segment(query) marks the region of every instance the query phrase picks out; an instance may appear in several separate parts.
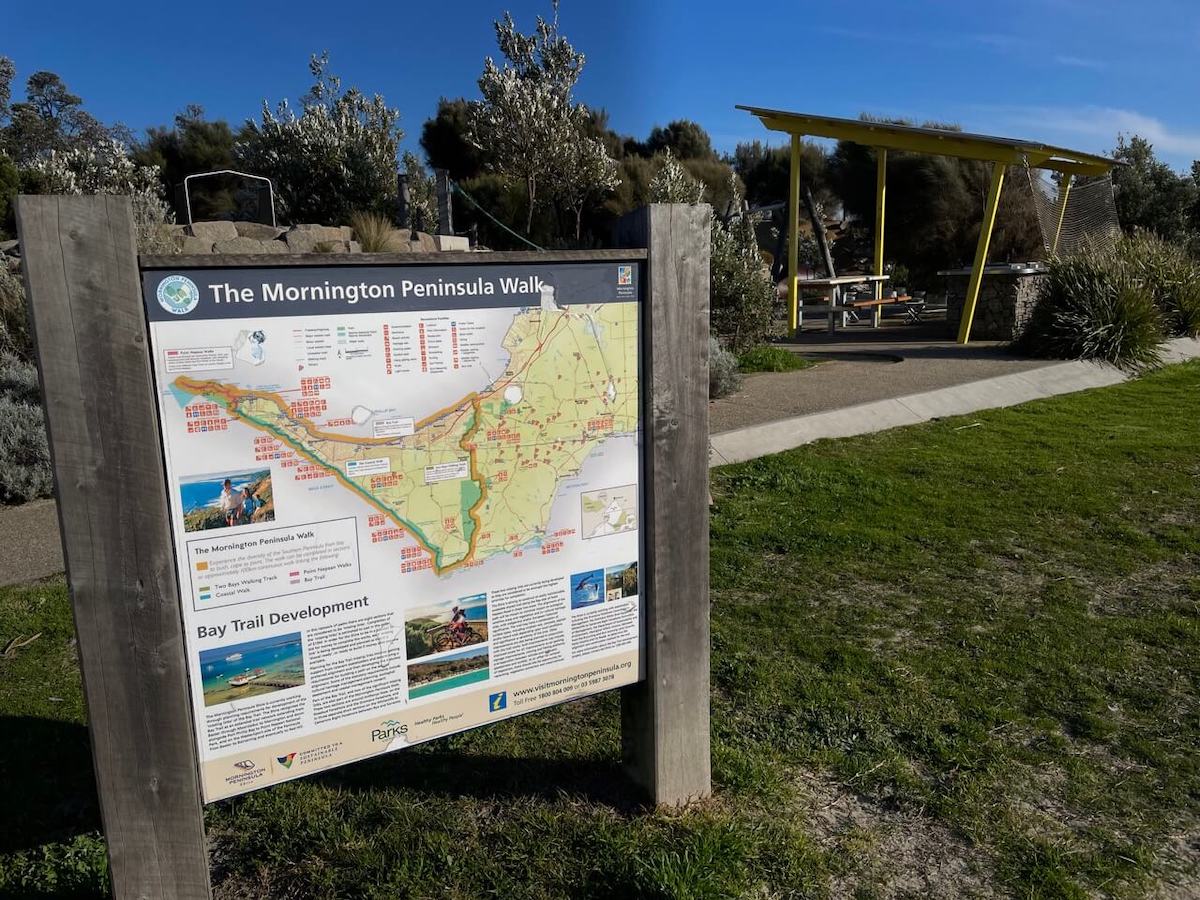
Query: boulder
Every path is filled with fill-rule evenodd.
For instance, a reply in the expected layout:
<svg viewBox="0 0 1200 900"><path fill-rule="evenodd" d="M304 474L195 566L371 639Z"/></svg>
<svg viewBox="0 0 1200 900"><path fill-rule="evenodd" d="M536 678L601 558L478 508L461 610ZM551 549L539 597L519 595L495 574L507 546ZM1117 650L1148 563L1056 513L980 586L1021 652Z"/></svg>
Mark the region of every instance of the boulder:
<svg viewBox="0 0 1200 900"><path fill-rule="evenodd" d="M348 226L328 226L313 224L299 224L292 227L292 232L301 232L311 235L318 241L348 241L354 238L352 229Z"/></svg>
<svg viewBox="0 0 1200 900"><path fill-rule="evenodd" d="M286 253L288 248L281 241L271 240L259 240L248 237L238 237L231 240L220 241L216 242L213 249L216 254L275 254Z"/></svg>
<svg viewBox="0 0 1200 900"><path fill-rule="evenodd" d="M227 221L210 221L208 222L194 222L189 227L192 236L206 239L213 242L231 240L236 239L239 235L233 222Z"/></svg>
<svg viewBox="0 0 1200 900"><path fill-rule="evenodd" d="M470 251L470 245L469 238L464 236L446 235L435 235L434 238L438 251Z"/></svg>
<svg viewBox="0 0 1200 900"><path fill-rule="evenodd" d="M238 236L263 241L272 241L278 238L285 230L284 228L255 222L233 222Z"/></svg>
<svg viewBox="0 0 1200 900"><path fill-rule="evenodd" d="M213 251L214 241L206 238L187 235L177 235L173 238L180 253L185 255L208 254Z"/></svg>
<svg viewBox="0 0 1200 900"><path fill-rule="evenodd" d="M16 256L19 255L19 240L9 240L7 241L0 241L0 254Z"/></svg>
<svg viewBox="0 0 1200 900"><path fill-rule="evenodd" d="M280 242L285 244L288 253L309 253L314 252L318 239L304 230L292 230L287 232L281 237Z"/></svg>

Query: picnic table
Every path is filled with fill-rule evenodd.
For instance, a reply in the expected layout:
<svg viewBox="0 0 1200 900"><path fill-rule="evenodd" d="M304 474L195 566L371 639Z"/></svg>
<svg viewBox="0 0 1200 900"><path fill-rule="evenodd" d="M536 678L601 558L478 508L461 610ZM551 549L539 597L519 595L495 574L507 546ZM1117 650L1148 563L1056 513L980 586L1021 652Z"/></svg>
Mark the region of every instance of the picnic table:
<svg viewBox="0 0 1200 900"><path fill-rule="evenodd" d="M797 329L802 328L804 307L803 292L815 290L828 291L830 295L822 298L828 302L828 328L831 333L835 331L837 317L841 315L844 327L846 314L857 307L875 306L874 326L878 327L880 316L879 311L884 304L900 302L900 298L885 298L881 300L856 301L851 304L841 304L838 299L842 288L858 285L870 285L881 284L890 279L889 275L857 274L849 274L841 276L797 280Z"/></svg>

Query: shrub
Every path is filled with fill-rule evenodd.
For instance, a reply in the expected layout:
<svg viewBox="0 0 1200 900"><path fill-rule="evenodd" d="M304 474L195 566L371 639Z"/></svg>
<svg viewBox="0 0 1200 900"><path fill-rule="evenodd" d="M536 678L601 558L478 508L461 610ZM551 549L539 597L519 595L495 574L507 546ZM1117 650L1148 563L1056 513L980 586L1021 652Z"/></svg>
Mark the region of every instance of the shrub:
<svg viewBox="0 0 1200 900"><path fill-rule="evenodd" d="M738 370L738 359L733 353L723 347L715 337L709 336L709 373L710 377L709 390L710 400L726 396L737 390L741 383L741 376Z"/></svg>
<svg viewBox="0 0 1200 900"><path fill-rule="evenodd" d="M1162 316L1165 329L1169 335L1195 337L1200 335L1200 265L1181 247L1163 240L1152 233L1140 231L1132 237L1125 238L1118 244L1116 258L1147 290Z"/></svg>
<svg viewBox="0 0 1200 900"><path fill-rule="evenodd" d="M740 215L726 222L715 218L712 225L710 267L711 289L710 299L712 328L735 350L749 349L762 341L769 331L775 297L775 289L759 251L753 224L748 215Z"/></svg>
<svg viewBox="0 0 1200 900"><path fill-rule="evenodd" d="M1090 252L1052 260L1032 315L1017 345L1022 350L1036 356L1100 360L1135 371L1160 363L1158 346L1164 338L1160 313L1146 287L1119 258Z"/></svg>
<svg viewBox="0 0 1200 900"><path fill-rule="evenodd" d="M19 503L52 495L52 481L49 453L36 370L33 364L10 353L0 352L0 503Z"/></svg>
<svg viewBox="0 0 1200 900"><path fill-rule="evenodd" d="M357 241L364 253L387 252L396 250L395 242L396 230L392 224L386 217L376 213L356 212L350 216L350 225Z"/></svg>
<svg viewBox="0 0 1200 900"><path fill-rule="evenodd" d="M328 56L314 56L309 64L315 83L303 100L299 116L283 100L273 112L265 102L260 122L248 121L238 137L234 150L237 161L248 170L271 178L286 222L345 222L354 210L390 211L395 205L398 142L403 135L398 126L399 112L388 106L380 95L369 97L354 88L342 92L340 80L327 72Z"/></svg>
<svg viewBox="0 0 1200 900"><path fill-rule="evenodd" d="M23 286L20 278L9 271L2 260L0 260L0 353L14 354L30 360L32 351L32 343Z"/></svg>

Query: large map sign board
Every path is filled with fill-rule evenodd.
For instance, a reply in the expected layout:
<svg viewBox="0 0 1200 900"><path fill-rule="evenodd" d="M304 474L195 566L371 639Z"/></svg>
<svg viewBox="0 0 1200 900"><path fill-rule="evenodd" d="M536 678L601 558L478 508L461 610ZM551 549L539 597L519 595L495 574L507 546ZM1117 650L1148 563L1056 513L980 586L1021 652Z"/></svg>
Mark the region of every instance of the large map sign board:
<svg viewBox="0 0 1200 900"><path fill-rule="evenodd" d="M641 541L639 341L641 262L607 261L553 264L355 265L161 269L142 272L180 588L188 670L203 797L211 801L639 680L643 674L639 564Z"/></svg>

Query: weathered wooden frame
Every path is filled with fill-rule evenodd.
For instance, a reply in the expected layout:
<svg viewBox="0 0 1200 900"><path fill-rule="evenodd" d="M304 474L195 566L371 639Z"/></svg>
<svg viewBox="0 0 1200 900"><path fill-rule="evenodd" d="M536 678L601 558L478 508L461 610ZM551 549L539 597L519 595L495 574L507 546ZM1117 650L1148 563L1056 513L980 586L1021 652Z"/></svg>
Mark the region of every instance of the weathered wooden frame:
<svg viewBox="0 0 1200 900"><path fill-rule="evenodd" d="M679 804L710 792L707 475L708 467L707 393L709 208L658 204L624 218L617 233L628 250L552 253L434 254L158 257L138 258L131 201L116 197L21 196L16 205L24 275L39 365L67 570L88 707L94 765L115 898L210 898L211 890L172 536L140 278L140 268L217 266L500 263L645 259L643 334L643 587L645 680L622 690L622 751L631 774L655 804Z"/></svg>

